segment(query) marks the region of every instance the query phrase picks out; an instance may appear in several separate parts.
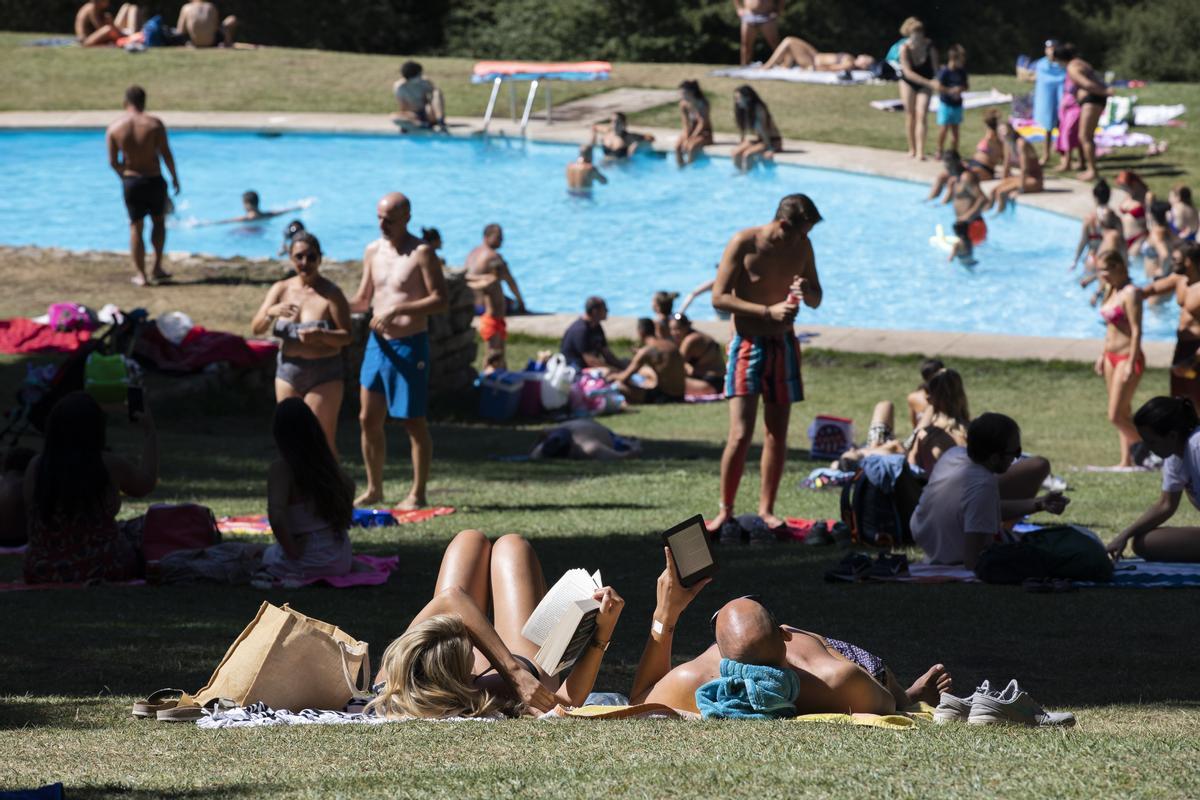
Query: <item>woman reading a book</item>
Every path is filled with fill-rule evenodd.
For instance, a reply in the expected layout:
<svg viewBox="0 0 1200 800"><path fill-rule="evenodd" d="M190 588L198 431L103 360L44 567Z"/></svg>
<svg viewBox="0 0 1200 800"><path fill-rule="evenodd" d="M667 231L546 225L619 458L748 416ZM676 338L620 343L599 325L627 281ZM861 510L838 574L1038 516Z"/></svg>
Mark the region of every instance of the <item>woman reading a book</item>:
<svg viewBox="0 0 1200 800"><path fill-rule="evenodd" d="M590 598L597 606L593 632L564 681L536 663L540 648L521 633L548 591L540 564L529 541L511 533L492 543L479 531L467 530L458 534L445 550L432 600L417 614L404 633L386 648L377 680L378 694L367 710L391 718L489 717L541 713L559 704L580 706L592 689L600 665L625 601L610 587L597 588ZM494 622L486 616L490 604Z"/></svg>

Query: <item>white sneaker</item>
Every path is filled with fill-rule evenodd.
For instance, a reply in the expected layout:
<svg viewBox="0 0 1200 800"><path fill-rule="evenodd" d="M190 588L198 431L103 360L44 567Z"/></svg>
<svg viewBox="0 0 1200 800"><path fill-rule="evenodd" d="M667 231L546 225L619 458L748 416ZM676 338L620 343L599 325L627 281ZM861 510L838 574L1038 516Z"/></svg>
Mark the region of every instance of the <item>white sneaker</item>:
<svg viewBox="0 0 1200 800"><path fill-rule="evenodd" d="M1075 724L1074 715L1068 712L1048 712L1041 708L1013 679L1002 692L995 694L977 695L973 697L967 723L973 725L1016 724L1038 727L1069 727Z"/></svg>
<svg viewBox="0 0 1200 800"><path fill-rule="evenodd" d="M939 703L933 714L933 723L938 724L944 724L954 722L966 722L972 709L974 700L978 695L990 693L990 683L985 679L977 688L973 694L960 698L945 692L941 693Z"/></svg>

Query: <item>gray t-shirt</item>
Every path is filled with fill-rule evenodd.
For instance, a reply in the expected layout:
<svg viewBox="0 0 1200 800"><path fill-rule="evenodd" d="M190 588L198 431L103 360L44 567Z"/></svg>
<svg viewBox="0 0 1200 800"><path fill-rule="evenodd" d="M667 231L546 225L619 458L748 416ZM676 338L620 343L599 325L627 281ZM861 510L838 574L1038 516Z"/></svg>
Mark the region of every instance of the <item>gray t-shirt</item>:
<svg viewBox="0 0 1200 800"><path fill-rule="evenodd" d="M1185 492L1194 506L1200 509L1200 428L1190 435L1183 456L1169 456L1164 460L1162 470L1162 488L1164 492Z"/></svg>
<svg viewBox="0 0 1200 800"><path fill-rule="evenodd" d="M911 527L915 541L926 553L930 563L953 564L964 562L965 534L999 533L1001 526L1000 498L998 476L983 466L972 461L964 447L955 447L946 451L937 462L911 519Z"/></svg>

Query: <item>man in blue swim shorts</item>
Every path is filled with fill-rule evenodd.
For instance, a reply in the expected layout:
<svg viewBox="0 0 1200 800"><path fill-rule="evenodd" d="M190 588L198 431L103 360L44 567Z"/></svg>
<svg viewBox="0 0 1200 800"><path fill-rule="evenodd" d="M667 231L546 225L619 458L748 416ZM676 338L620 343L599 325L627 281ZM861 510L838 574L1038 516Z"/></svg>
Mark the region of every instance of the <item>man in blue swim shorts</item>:
<svg viewBox="0 0 1200 800"><path fill-rule="evenodd" d="M712 290L713 308L733 315L735 334L729 345L725 392L729 399L730 432L721 460L720 509L711 526L714 534L733 516L734 503L756 420L760 394L763 399L765 429L758 514L772 530L786 524L774 513L774 505L786 457L790 405L803 399L800 348L792 326L801 302L813 309L821 305L822 293L808 232L822 219L812 200L802 193L784 196L771 223L736 232L725 249Z"/></svg>
<svg viewBox="0 0 1200 800"><path fill-rule="evenodd" d="M432 247L406 229L411 217L410 201L401 193L390 193L380 200L377 211L382 236L366 247L362 280L350 304L352 312L372 310L371 329L360 373L360 417L362 449L368 487L354 502L359 507L383 502L383 469L386 453L385 421L389 416L402 421L410 438L413 470L413 487L397 508L412 509L426 506L426 488L432 456L432 440L426 422L430 355L427 327L429 316L447 311L447 288L441 266Z"/></svg>

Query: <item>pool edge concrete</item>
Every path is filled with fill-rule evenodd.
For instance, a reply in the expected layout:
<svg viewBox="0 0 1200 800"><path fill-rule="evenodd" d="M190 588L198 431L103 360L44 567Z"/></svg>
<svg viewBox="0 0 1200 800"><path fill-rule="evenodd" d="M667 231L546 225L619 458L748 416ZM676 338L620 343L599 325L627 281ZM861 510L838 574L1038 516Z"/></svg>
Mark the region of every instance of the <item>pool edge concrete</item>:
<svg viewBox="0 0 1200 800"><path fill-rule="evenodd" d="M942 332L805 325L802 312L797 324L800 331L819 334L811 340L811 346L849 352L894 355L918 354L1008 360L1057 360L1092 363L1102 347L1101 340L956 332ZM173 130L252 130L337 133L391 134L397 130L388 117L375 114L284 112L212 112L154 111ZM809 167L844 171L912 182L930 182L939 170L936 161L914 161L897 152L864 147L787 139L777 161ZM10 112L0 112L0 129L42 129L103 128L121 115L118 111ZM1050 177L1046 193L1020 198L1023 204L1080 219L1093 205L1088 185L1077 181ZM576 122L551 124L535 118L526 129L531 141L578 143L590 135L590 126ZM510 331L557 338L575 314L556 314L509 318ZM1149 366L1164 367L1171 365L1172 342L1147 342L1143 344ZM614 316L606 324L610 337L634 338L635 318ZM474 117L450 118L452 135L463 137L478 134L482 120ZM519 125L507 119L492 121L490 134L520 139ZM716 144L706 149L713 157L728 157L735 143L729 134L718 134ZM697 321L696 327L722 340L728 339L728 323ZM678 132L672 129L646 129L655 135L658 149L670 148Z"/></svg>

